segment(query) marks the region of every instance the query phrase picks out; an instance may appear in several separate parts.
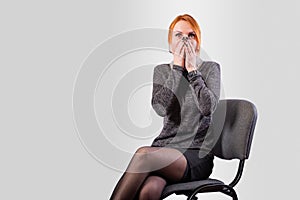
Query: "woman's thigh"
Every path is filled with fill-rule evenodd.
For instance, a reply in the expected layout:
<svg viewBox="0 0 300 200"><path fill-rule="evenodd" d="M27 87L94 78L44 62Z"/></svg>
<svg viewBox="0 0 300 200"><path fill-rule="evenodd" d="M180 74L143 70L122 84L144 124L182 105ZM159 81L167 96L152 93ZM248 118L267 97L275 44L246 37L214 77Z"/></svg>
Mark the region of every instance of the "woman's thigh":
<svg viewBox="0 0 300 200"><path fill-rule="evenodd" d="M151 172L160 176L168 181L174 182L179 181L181 180L183 176L187 166L187 161L184 155L178 150L173 148L161 147L155 147L143 146L145 147L140 147L136 152L139 156L143 157L142 162L143 167L146 168L151 171Z"/></svg>

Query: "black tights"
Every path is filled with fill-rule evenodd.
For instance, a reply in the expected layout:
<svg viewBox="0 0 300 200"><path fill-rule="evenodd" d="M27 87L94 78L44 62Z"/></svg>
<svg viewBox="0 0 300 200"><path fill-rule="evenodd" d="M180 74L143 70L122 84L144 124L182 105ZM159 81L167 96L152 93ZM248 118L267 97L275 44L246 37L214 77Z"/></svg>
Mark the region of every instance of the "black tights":
<svg viewBox="0 0 300 200"><path fill-rule="evenodd" d="M167 182L173 182L180 181L184 174L187 163L186 159L179 150L171 148L161 147L149 147L145 146L147 147L142 147L137 150L131 160L126 170L118 182L109 200L151 200L159 200L162 192Z"/></svg>

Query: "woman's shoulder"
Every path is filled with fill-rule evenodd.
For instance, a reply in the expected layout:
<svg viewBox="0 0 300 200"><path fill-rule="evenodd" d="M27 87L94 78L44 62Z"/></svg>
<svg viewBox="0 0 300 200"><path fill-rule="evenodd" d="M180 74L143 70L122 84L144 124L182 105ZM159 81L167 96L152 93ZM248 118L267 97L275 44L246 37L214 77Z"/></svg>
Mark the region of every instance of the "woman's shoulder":
<svg viewBox="0 0 300 200"><path fill-rule="evenodd" d="M220 62L214 61L203 61L202 65L198 68L200 68L200 71L210 72L211 71L216 71L214 70L220 71L221 67L219 63Z"/></svg>
<svg viewBox="0 0 300 200"><path fill-rule="evenodd" d="M159 63L161 64L157 64L154 68L155 71L159 71L161 73L168 73L170 71L171 67L169 63Z"/></svg>
<svg viewBox="0 0 300 200"><path fill-rule="evenodd" d="M219 62L215 61L207 60L209 61L203 61L203 66L208 67L215 67L220 68L220 66Z"/></svg>

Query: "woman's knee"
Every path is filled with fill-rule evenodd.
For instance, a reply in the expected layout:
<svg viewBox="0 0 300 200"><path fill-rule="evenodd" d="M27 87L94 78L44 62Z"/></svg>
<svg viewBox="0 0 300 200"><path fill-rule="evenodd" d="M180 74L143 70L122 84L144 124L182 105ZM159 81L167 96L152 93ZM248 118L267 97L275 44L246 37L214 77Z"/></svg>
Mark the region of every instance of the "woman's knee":
<svg viewBox="0 0 300 200"><path fill-rule="evenodd" d="M165 168L171 165L172 166L177 166L178 171L183 171L180 169L186 165L182 166L181 165L181 164L185 158L184 157L181 152L177 151L173 149L167 149L155 147L143 146L137 149L133 157L133 162L135 167L140 170L149 172L152 171L157 171Z"/></svg>
<svg viewBox="0 0 300 200"><path fill-rule="evenodd" d="M162 152L157 150L160 150L160 148L147 146L142 146L144 147L139 147L136 151L134 155L134 162L136 163L136 167L140 168L141 169L146 170L149 172L154 171L166 166L171 163L164 164L164 157L168 156L166 155L162 155Z"/></svg>
<svg viewBox="0 0 300 200"><path fill-rule="evenodd" d="M139 195L139 199L148 200L155 200L159 199L164 188L166 184L166 180L161 177L157 176L149 176L146 180L140 191Z"/></svg>
<svg viewBox="0 0 300 200"><path fill-rule="evenodd" d="M154 148L150 146L142 146L138 148L135 153L138 154L142 154L149 153L151 148Z"/></svg>
<svg viewBox="0 0 300 200"><path fill-rule="evenodd" d="M138 148L133 156L128 168L128 171L136 173L137 172L139 173L148 172L150 171L149 166L149 154L148 156L149 151L147 146L143 146Z"/></svg>

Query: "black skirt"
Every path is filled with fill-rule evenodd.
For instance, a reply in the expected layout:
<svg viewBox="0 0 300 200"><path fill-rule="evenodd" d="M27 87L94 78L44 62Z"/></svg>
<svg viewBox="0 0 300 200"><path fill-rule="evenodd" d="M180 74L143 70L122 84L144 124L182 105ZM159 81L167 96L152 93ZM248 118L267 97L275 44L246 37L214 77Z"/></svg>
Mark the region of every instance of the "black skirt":
<svg viewBox="0 0 300 200"><path fill-rule="evenodd" d="M189 149L177 148L176 146L175 150L176 149L183 153L187 161L187 166L184 174L182 178L179 182L188 182L193 181L206 179L211 175L213 168L214 164L213 162L214 158L214 154L209 153L203 157L200 158L199 153L199 149ZM168 183L166 184L170 184L172 183Z"/></svg>

